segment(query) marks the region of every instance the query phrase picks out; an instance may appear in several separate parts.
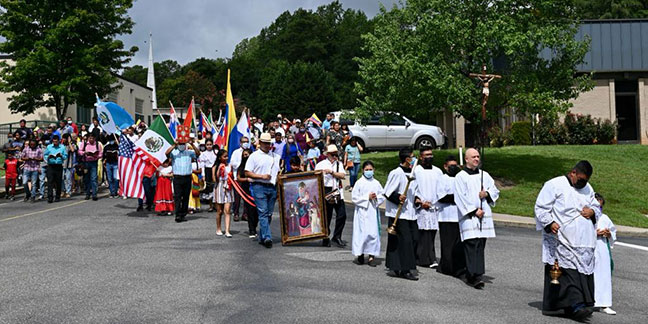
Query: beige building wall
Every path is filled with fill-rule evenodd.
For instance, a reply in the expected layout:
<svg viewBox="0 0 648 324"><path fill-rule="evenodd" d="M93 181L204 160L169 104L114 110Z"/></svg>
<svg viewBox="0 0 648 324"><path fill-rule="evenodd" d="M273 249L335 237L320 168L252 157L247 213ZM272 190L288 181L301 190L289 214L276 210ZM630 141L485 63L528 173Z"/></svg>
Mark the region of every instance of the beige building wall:
<svg viewBox="0 0 648 324"><path fill-rule="evenodd" d="M642 78L644 79L639 79L639 86L638 90L639 100L638 106L639 112L639 127L640 135L639 133L640 143L644 145L648 145L648 79Z"/></svg>
<svg viewBox="0 0 648 324"><path fill-rule="evenodd" d="M573 107L569 110L575 114L591 115L593 118L608 119L612 121L616 120L615 97L614 79L598 79L593 81L595 84L593 89L587 92L581 93L577 99L571 101Z"/></svg>

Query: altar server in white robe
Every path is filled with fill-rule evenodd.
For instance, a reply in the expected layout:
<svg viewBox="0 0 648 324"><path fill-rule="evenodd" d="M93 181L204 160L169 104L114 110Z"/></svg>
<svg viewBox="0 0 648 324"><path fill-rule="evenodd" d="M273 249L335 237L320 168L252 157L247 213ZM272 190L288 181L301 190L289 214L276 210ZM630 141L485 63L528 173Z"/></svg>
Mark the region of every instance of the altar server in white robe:
<svg viewBox="0 0 648 324"><path fill-rule="evenodd" d="M538 195L535 206L536 229L543 232L542 260L545 266L543 303L542 308L543 314L548 315L564 314L576 320L584 320L592 314L594 303L594 280L593 275L595 263L594 255L597 237L595 222L600 218L601 212L592 187L588 182L593 172L591 164L587 161L579 161L568 174L554 178L546 182ZM558 278L559 284L551 284L550 271L556 260L563 274Z"/></svg>
<svg viewBox="0 0 648 324"><path fill-rule="evenodd" d="M443 168L444 173L443 178L443 185L438 186L440 200L438 204L440 209L439 216L439 225L440 249L441 255L437 271L444 274L459 277L465 273L465 256L461 240L459 224L459 213L454 198L454 185L455 177L461 170L455 156L449 154L446 158Z"/></svg>
<svg viewBox="0 0 648 324"><path fill-rule="evenodd" d="M374 178L374 165L372 161L365 161L362 166L363 174L354 187L352 193L352 201L355 206L353 224L352 249L352 254L357 257L356 264L364 264L364 254L368 255L367 265L374 267L376 266L375 257L379 255L381 246L380 241L380 212L379 207L385 200L383 189L379 181Z"/></svg>
<svg viewBox="0 0 648 324"><path fill-rule="evenodd" d="M499 192L492 177L486 171L480 170L480 154L475 148L469 148L465 154L466 168L458 173L455 179L454 196L460 215L459 224L461 237L465 255L466 265L466 282L477 289L483 289L485 284L482 277L485 272L485 258L484 254L486 239L495 237L495 232L491 209L499 197Z"/></svg>
<svg viewBox="0 0 648 324"><path fill-rule="evenodd" d="M384 195L387 200L386 205L386 215L388 218L388 226L393 224L399 205L403 204L400 216L396 226L396 235L388 235L386 255L386 266L389 270L388 275L394 277L398 277L410 280L418 280L418 276L411 271L416 269L416 261L415 248L418 237L418 230L414 202L414 193L416 189L416 180L413 180L407 190L408 176L411 175L413 166L415 169L415 159L411 149L407 148L403 148L399 152L400 165L389 173L387 181L384 188Z"/></svg>
<svg viewBox="0 0 648 324"><path fill-rule="evenodd" d="M616 311L611 308L612 304L612 275L613 265L611 255L611 250L616 240L616 227L608 216L602 213L597 222L597 240L595 250L595 263L594 276L595 298L595 308L604 313L611 315L616 315ZM595 196L603 211L605 201L602 195L596 193Z"/></svg>
<svg viewBox="0 0 648 324"><path fill-rule="evenodd" d="M419 164L414 171L415 177L417 183L415 195L415 205L417 217L417 223L419 231L419 237L416 248L417 265L425 267L436 268L438 264L435 251L435 237L439 227L438 223L439 209L439 187L443 185L443 174L441 170L433 165L433 149L429 146L425 146L420 148Z"/></svg>

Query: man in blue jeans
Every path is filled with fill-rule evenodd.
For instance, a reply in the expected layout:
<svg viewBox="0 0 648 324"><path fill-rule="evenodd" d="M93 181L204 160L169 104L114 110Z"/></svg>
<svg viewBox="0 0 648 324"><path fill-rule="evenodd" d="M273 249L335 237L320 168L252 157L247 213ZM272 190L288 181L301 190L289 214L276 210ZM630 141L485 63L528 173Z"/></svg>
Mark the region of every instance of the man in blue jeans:
<svg viewBox="0 0 648 324"><path fill-rule="evenodd" d="M276 182L280 167L281 156L270 151L272 139L270 133L264 133L259 137L260 149L250 155L245 166L245 173L246 177L252 179L251 188L257 209L258 213L260 230L259 233L259 243L268 248L272 248L272 239L270 225L275 202L277 198L276 187Z"/></svg>

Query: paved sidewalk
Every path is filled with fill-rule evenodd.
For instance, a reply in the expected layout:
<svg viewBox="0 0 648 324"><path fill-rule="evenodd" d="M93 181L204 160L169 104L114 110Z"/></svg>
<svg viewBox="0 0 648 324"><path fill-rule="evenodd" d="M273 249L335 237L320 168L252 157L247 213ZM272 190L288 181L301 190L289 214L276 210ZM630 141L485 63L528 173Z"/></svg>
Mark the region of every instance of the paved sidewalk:
<svg viewBox="0 0 648 324"><path fill-rule="evenodd" d="M496 213L493 213L493 218L496 224L514 227L535 228L536 226L535 219L531 217L520 216ZM648 228L641 228L619 225L617 225L617 233L625 236L648 237ZM345 203L352 204L351 195L351 191L347 190L344 190ZM343 182L345 188L349 183L348 176ZM384 205L380 208L384 210Z"/></svg>

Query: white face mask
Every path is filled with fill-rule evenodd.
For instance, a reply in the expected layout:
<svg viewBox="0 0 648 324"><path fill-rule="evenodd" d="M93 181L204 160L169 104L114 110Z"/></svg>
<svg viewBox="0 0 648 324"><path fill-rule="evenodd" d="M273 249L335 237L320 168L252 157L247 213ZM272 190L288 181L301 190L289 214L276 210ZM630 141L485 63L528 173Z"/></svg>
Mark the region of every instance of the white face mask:
<svg viewBox="0 0 648 324"><path fill-rule="evenodd" d="M242 148L244 149L248 149L250 147L250 143L249 142L246 142L242 143Z"/></svg>
<svg viewBox="0 0 648 324"><path fill-rule="evenodd" d="M186 144L179 144L177 148L178 148L179 151L185 151L186 149Z"/></svg>

